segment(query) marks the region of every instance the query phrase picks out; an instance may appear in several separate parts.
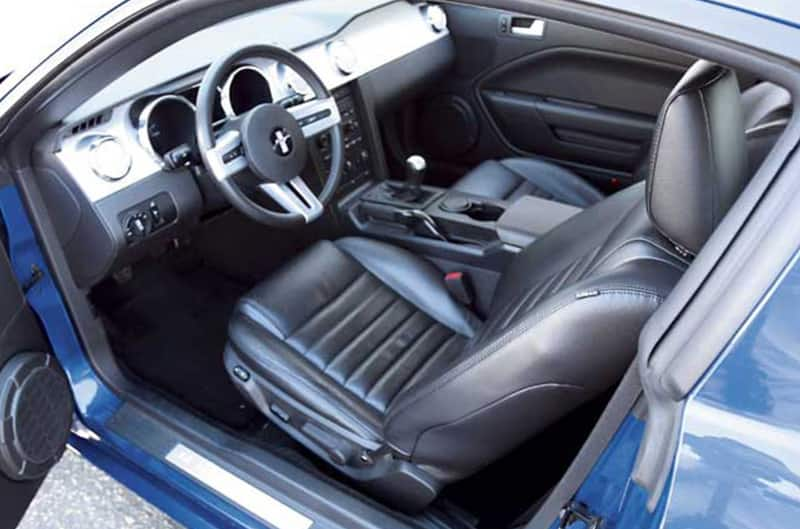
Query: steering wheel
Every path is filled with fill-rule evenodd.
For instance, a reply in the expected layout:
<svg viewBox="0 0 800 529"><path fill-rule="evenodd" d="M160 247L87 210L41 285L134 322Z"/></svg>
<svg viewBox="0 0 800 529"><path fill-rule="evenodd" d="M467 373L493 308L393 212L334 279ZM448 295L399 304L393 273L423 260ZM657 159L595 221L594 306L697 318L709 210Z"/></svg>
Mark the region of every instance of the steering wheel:
<svg viewBox="0 0 800 529"><path fill-rule="evenodd" d="M344 143L341 127L341 119L336 101L315 72L300 57L285 49L270 45L256 45L243 48L217 60L207 70L200 86L196 104L196 135L202 160L222 193L234 207L255 221L278 227L288 227L311 223L322 215L340 180L344 155ZM288 66L306 81L315 96L312 100L286 108L277 103L262 104L227 122L219 134L215 134L213 127L213 113L217 89L231 70L241 62L256 58L270 59ZM318 198L300 175L306 164L308 152L306 141L310 138L326 131L330 133L331 168ZM248 169L256 177L258 189L273 199L285 212L274 211L259 204L247 195L242 185L234 177Z"/></svg>

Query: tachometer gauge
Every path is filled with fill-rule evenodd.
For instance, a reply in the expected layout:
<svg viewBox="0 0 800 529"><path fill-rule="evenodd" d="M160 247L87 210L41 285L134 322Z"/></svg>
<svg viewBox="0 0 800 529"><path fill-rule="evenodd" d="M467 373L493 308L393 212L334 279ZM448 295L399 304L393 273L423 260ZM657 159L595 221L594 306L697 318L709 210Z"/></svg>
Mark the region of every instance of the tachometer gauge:
<svg viewBox="0 0 800 529"><path fill-rule="evenodd" d="M252 65L243 65L234 70L223 85L221 92L221 103L226 115L230 118L241 115L263 103L270 103L274 100L269 80L262 70Z"/></svg>

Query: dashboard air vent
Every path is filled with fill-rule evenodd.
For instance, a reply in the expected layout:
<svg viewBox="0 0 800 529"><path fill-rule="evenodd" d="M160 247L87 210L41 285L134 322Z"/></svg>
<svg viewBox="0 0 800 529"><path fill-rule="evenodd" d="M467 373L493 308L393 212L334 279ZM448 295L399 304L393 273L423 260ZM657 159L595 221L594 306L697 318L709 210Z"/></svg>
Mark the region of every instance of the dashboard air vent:
<svg viewBox="0 0 800 529"><path fill-rule="evenodd" d="M111 116L111 112L107 112L103 113L94 115L79 123L73 126L71 130L72 135L75 135L79 133L84 132L101 124L109 120Z"/></svg>

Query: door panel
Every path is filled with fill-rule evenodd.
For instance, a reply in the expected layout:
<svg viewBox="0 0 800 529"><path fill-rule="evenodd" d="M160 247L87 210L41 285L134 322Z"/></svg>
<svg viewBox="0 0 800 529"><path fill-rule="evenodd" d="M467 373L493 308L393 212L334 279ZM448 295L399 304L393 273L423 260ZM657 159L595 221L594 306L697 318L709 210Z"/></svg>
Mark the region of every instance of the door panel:
<svg viewBox="0 0 800 529"><path fill-rule="evenodd" d="M511 150L567 162L595 165L605 169L632 173L647 154L660 107L685 69L672 64L586 49L558 48L534 54L497 69L479 82L480 98L492 123Z"/></svg>
<svg viewBox="0 0 800 529"><path fill-rule="evenodd" d="M493 121L503 138L516 150L527 153L561 160L596 164L608 168L631 172L647 151L655 124L655 117L575 102L524 94L484 90L482 95Z"/></svg>
<svg viewBox="0 0 800 529"><path fill-rule="evenodd" d="M6 228L4 202L9 187L0 185L0 410L3 420L0 426L0 529L10 529L16 526L39 487L44 477L63 452L66 443L72 416L72 402L68 383L63 373L49 352L50 348L38 320L29 305L9 260L9 252L14 240L14 232ZM32 269L30 279L25 283L25 288L36 288L38 272Z"/></svg>
<svg viewBox="0 0 800 529"><path fill-rule="evenodd" d="M451 75L413 109L413 119L398 120L406 128L394 137L404 138L406 151L419 150L433 160L431 166L459 167L431 183L446 185L482 160L516 156L536 156L552 160L572 169L607 191L633 181L632 174L648 150L659 109L671 89L694 59L689 56L619 36L558 21L519 16L499 10L452 4L445 4L449 27L456 49L456 61ZM431 124L446 123L448 131L431 134ZM451 117L457 101L460 109L457 122Z"/></svg>

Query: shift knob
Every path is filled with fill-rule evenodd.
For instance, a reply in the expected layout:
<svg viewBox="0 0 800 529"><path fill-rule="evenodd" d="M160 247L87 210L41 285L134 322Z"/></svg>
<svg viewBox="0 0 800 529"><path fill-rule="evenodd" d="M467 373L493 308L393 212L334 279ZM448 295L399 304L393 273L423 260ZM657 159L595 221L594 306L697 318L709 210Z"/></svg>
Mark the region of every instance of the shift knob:
<svg viewBox="0 0 800 529"><path fill-rule="evenodd" d="M424 179L427 166L426 159L419 155L412 155L407 158L405 163L406 167L406 187L413 193L420 193L420 187Z"/></svg>

